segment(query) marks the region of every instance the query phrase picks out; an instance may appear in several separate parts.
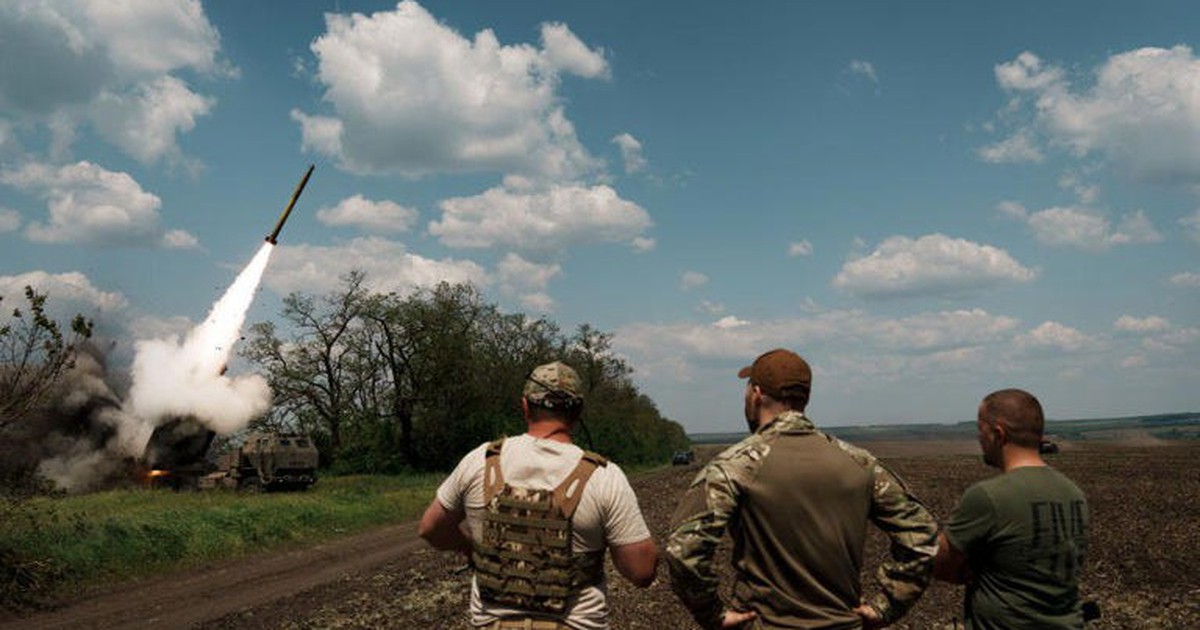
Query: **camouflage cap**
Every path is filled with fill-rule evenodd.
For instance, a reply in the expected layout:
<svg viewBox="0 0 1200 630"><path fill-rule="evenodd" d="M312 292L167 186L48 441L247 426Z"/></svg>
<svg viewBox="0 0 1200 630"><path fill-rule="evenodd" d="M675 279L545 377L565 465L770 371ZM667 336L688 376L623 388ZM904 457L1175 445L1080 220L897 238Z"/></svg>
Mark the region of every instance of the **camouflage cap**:
<svg viewBox="0 0 1200 630"><path fill-rule="evenodd" d="M530 374L526 380L524 388L524 396L530 403L549 408L563 407L581 404L583 400L581 392L581 380L576 371L561 361L538 366Z"/></svg>
<svg viewBox="0 0 1200 630"><path fill-rule="evenodd" d="M751 383L761 388L764 392L777 399L798 397L807 398L811 388L812 375L811 368L805 360L795 353L785 349L778 348L760 355L752 364L741 369L738 374L739 378L749 378Z"/></svg>

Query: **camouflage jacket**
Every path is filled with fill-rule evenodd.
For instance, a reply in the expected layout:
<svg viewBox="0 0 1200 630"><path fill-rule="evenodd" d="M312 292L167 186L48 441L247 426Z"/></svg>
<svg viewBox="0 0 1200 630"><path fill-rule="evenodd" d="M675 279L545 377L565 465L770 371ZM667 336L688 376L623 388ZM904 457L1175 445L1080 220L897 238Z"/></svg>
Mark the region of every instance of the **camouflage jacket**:
<svg viewBox="0 0 1200 630"><path fill-rule="evenodd" d="M902 481L867 452L818 431L803 414L791 410L713 459L696 477L677 510L666 546L666 559L675 592L703 628L719 628L726 605L718 598L714 554L727 527L734 538L733 562L739 577L734 589L735 607L756 609L762 622L773 616L785 625L828 622L831 627L859 627L852 609L862 601L859 580L863 542L868 520L890 536L892 560L882 563L877 573L880 590L869 602L888 623L899 618L917 601L930 581L936 547L937 526L932 516L908 491ZM807 464L809 473L837 474L851 477L851 500L822 505L820 497L805 498L805 478L791 478ZM754 550L755 543L786 543L796 536L817 547L827 569L808 570L809 560L788 543L768 552L791 556L796 570L779 572L777 565L758 572L754 564L763 557L763 550ZM753 505L771 492L762 492L764 483L787 486L783 492L813 505L808 513L827 520L822 529L803 519L788 521L793 505ZM822 550L823 532L833 527L842 535ZM785 574L810 585L771 583ZM807 460L814 451L817 459L794 465L788 460ZM836 585L822 582L831 574ZM773 450L779 455L769 465ZM764 531L774 528L780 537Z"/></svg>

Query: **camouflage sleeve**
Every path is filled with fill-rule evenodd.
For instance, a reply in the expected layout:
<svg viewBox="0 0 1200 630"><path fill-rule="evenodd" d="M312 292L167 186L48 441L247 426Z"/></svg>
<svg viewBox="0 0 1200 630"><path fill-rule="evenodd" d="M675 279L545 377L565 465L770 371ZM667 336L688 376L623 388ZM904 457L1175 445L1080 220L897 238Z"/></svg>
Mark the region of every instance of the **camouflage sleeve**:
<svg viewBox="0 0 1200 630"><path fill-rule="evenodd" d="M714 566L715 553L730 520L735 514L741 490L728 469L731 462L718 457L697 476L681 501L672 520L672 531L666 543L666 560L673 590L701 627L707 630L721 627L725 607L717 593L719 581Z"/></svg>
<svg viewBox="0 0 1200 630"><path fill-rule="evenodd" d="M919 599L930 581L937 548L937 524L931 513L909 492L901 479L875 460L872 464L874 475L874 494L871 515L872 521L889 536L891 560L882 563L876 575L882 592L874 596L869 603L889 623L901 618Z"/></svg>

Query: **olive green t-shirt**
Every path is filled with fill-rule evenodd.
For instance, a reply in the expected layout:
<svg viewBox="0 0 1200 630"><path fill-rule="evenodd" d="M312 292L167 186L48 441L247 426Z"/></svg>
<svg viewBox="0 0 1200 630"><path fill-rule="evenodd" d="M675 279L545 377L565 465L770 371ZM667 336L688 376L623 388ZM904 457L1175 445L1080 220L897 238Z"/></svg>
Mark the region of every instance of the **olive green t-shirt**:
<svg viewBox="0 0 1200 630"><path fill-rule="evenodd" d="M967 489L944 531L950 543L966 554L973 579L966 591L964 617L967 629L1054 628L1082 628L1083 623L1078 593L1078 576L1082 566L1089 520L1088 508L1083 492L1069 479L1051 467L1022 467L980 482Z"/></svg>

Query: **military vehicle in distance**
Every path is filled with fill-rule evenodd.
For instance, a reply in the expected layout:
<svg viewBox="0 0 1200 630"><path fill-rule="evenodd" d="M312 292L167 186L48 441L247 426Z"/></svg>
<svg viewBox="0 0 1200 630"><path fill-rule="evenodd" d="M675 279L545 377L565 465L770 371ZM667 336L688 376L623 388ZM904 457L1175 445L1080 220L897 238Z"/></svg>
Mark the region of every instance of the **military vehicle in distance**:
<svg viewBox="0 0 1200 630"><path fill-rule="evenodd" d="M199 489L223 488L270 491L279 490L305 490L316 482L316 471L319 461L318 450L309 437L301 434L253 433L248 435L244 444L221 455L217 464L217 470L200 478Z"/></svg>

